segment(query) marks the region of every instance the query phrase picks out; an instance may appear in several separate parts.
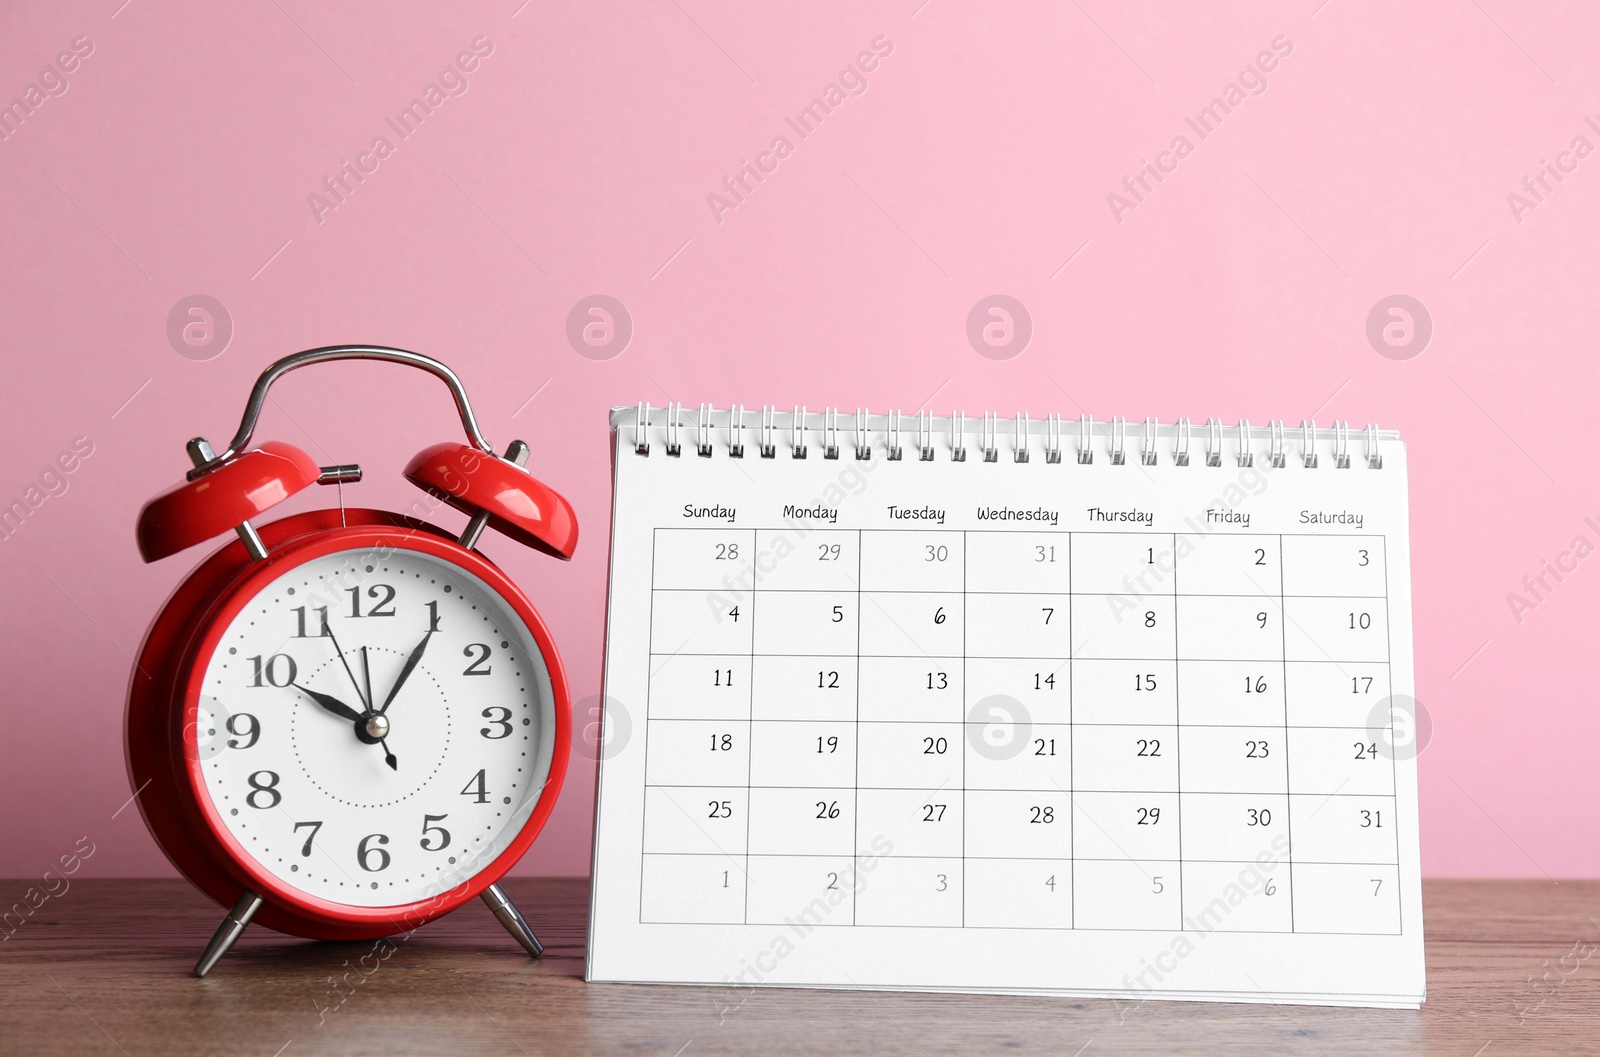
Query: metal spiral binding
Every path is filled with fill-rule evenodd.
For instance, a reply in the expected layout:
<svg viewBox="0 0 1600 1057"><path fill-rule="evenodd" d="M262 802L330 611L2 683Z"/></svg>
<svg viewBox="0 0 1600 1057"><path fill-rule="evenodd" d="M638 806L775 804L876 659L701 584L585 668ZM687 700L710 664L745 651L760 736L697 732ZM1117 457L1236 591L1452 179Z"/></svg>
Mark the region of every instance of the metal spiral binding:
<svg viewBox="0 0 1600 1057"><path fill-rule="evenodd" d="M667 437L664 450L667 455L675 458L681 456L681 444L680 431L682 408L682 404L671 403L667 404Z"/></svg>
<svg viewBox="0 0 1600 1057"><path fill-rule="evenodd" d="M1220 419L1208 418L1206 423L1207 435L1207 445L1205 465L1209 467L1220 467L1222 456L1222 425Z"/></svg>
<svg viewBox="0 0 1600 1057"><path fill-rule="evenodd" d="M647 457L649 453L648 430L648 422L650 406L648 402L641 401L638 405L637 412L637 421L635 429L635 453Z"/></svg>
<svg viewBox="0 0 1600 1057"><path fill-rule="evenodd" d="M823 415L823 459L837 460L839 456L838 425L838 410L834 408L825 408Z"/></svg>
<svg viewBox="0 0 1600 1057"><path fill-rule="evenodd" d="M708 404L701 404L696 432L696 446L697 454L701 457L711 457L713 450L711 440L711 430L710 419L715 411L714 405Z"/></svg>
<svg viewBox="0 0 1600 1057"><path fill-rule="evenodd" d="M906 440L913 441L917 462L938 462L942 432L949 432L948 461L967 462L969 425L965 412L956 410L943 420L926 408L916 411L915 438L909 437L905 413L893 409L874 422L869 409L858 407L849 426L842 424L839 408L827 407L821 413L819 446L823 460L839 460L845 445L840 434L852 429L855 460L869 461L877 447L889 462L906 459ZM1290 462L1291 435L1284 420L1270 418L1264 428L1253 427L1248 419L1240 418L1236 427L1226 427L1219 418L1206 418L1203 455L1194 454L1193 424L1187 417L1165 426L1155 417L1142 419L1138 440L1138 463L1143 466L1159 465L1165 430L1170 430L1172 465L1222 467L1230 433L1238 437L1232 463L1241 469L1255 468L1258 453L1270 469L1285 468ZM804 404L788 412L763 404L758 424L747 421L746 405L733 404L727 412L725 453L732 458L745 457L746 432L755 428L759 457L773 460L783 442L779 433L786 430L790 458L807 459L815 426ZM632 408L614 408L612 421L621 431L633 426L632 447L637 456L650 456L654 438L668 457L680 457L686 441L685 405L671 401L662 409L642 400ZM1319 444L1331 444L1332 468L1352 469L1356 459L1349 421L1336 421L1330 430L1319 430L1314 419L1302 419L1298 428L1300 450L1293 456L1304 469L1320 468ZM1099 441L1111 466L1129 463L1128 420L1118 415L1098 428L1092 415L1080 415L1075 460L1079 465L1092 465ZM722 418L714 404L700 403L692 423L694 453L710 459L719 447ZM1047 413L1038 431L1044 464L1057 464L1066 461L1065 419L1059 414ZM1031 463L1036 423L1026 411L1009 416L1012 463ZM1001 462L1001 415L986 411L977 430L979 454L985 463ZM1360 460L1369 471L1385 467L1384 437L1375 423L1362 428Z"/></svg>
<svg viewBox="0 0 1600 1057"><path fill-rule="evenodd" d="M1144 421L1140 455L1141 465L1152 466L1157 464L1156 433L1158 424L1154 418L1147 417Z"/></svg>
<svg viewBox="0 0 1600 1057"><path fill-rule="evenodd" d="M776 446L774 441L776 412L774 407L765 404L762 409L762 421L758 448L760 457L764 459L771 459L775 457Z"/></svg>
<svg viewBox="0 0 1600 1057"><path fill-rule="evenodd" d="M731 457L740 458L744 457L744 404L735 404L731 406L729 429L729 453Z"/></svg>

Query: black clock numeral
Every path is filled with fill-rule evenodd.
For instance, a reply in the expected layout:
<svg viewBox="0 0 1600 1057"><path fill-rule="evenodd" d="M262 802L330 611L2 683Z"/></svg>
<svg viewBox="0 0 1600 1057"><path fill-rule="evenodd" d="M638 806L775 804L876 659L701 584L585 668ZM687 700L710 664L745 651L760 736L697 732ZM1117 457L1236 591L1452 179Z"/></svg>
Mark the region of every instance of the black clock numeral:
<svg viewBox="0 0 1600 1057"><path fill-rule="evenodd" d="M307 821L294 824L293 828L295 832L304 827L310 827L311 831L308 835L302 847L300 854L304 857L310 857L312 850L313 842L323 823L322 821Z"/></svg>
<svg viewBox="0 0 1600 1057"><path fill-rule="evenodd" d="M390 853L382 847L370 847L369 842L376 841L380 846L388 844L389 838L383 834L372 834L363 838L358 845L356 857L359 866L366 872L380 872L388 868L391 861ZM377 860L377 865L369 865L373 858Z"/></svg>
<svg viewBox="0 0 1600 1057"><path fill-rule="evenodd" d="M487 663L491 653L491 648L485 643L473 643L463 649L463 655L473 659L462 674L466 676L486 676L492 674L492 669Z"/></svg>
<svg viewBox="0 0 1600 1057"><path fill-rule="evenodd" d="M365 614L361 611L359 587L352 587L347 590L351 597L350 616L354 618L373 617L391 617L396 615L392 604L396 596L395 588L387 584L372 584L367 589L367 598L378 600Z"/></svg>
<svg viewBox="0 0 1600 1057"><path fill-rule="evenodd" d="M301 638L312 637L326 637L330 635L328 620L328 606L314 607L314 612L319 615L318 630L314 636L307 634L307 616L308 606L299 606L292 609L296 616L296 623L297 629L294 637Z"/></svg>
<svg viewBox="0 0 1600 1057"><path fill-rule="evenodd" d="M275 772L267 770L251 773L246 779L252 790L246 797L246 803L251 807L257 809L270 809L276 807L282 799L282 794L275 789L281 777ZM257 798L263 794L270 796L268 802L258 803Z"/></svg>
<svg viewBox="0 0 1600 1057"><path fill-rule="evenodd" d="M486 788L485 769L480 769L461 791L459 795L475 796L475 803L483 804L488 802L489 795Z"/></svg>
<svg viewBox="0 0 1600 1057"><path fill-rule="evenodd" d="M438 605L437 601L430 601L425 604L429 612L429 632L436 632L440 630L440 620L438 612Z"/></svg>
<svg viewBox="0 0 1600 1057"><path fill-rule="evenodd" d="M260 735L260 725L256 717L247 713L237 713L229 716L225 723L225 727L230 734L236 735L235 739L229 739L227 743L229 748L238 749L248 749L255 745ZM239 721L248 721L248 729L241 730ZM248 737L248 741L241 743L237 738Z"/></svg>
<svg viewBox="0 0 1600 1057"><path fill-rule="evenodd" d="M269 685L275 687L286 687L296 680L298 673L297 665L292 657L286 654L278 653L264 659L262 655L257 655L247 658L253 668L252 687L261 687Z"/></svg>
<svg viewBox="0 0 1600 1057"><path fill-rule="evenodd" d="M509 736L512 728L510 722L511 710L502 706L492 706L482 710L480 715L499 728L500 733L492 733L489 727L480 728L480 735L489 740L500 740ZM495 717L491 713L500 713L500 717Z"/></svg>
<svg viewBox="0 0 1600 1057"><path fill-rule="evenodd" d="M447 814L439 815L425 814L420 845L425 851L441 851L451 844L451 836L448 830L432 823L445 821ZM438 844L430 844L430 831L439 834Z"/></svg>

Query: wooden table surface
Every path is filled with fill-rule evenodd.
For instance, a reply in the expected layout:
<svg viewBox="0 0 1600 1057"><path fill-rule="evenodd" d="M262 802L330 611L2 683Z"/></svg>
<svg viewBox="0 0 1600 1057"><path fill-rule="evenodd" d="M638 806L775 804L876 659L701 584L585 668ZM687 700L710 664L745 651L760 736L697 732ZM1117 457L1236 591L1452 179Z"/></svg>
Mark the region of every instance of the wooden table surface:
<svg viewBox="0 0 1600 1057"><path fill-rule="evenodd" d="M45 904L0 946L0 1054L234 1054L268 1057L320 1054L624 1054L696 1057L706 1054L1082 1054L1445 1054L1467 1057L1600 1053L1600 886L1600 882L1436 881L1425 883L1429 999L1420 1012L1148 1001L1134 1005L1064 999L586 984L581 980L588 883L577 878L507 881L506 885L549 948L541 963L528 960L478 903L418 932L382 960L369 955L373 944L312 944L254 928L206 980L189 972L221 911L183 882L166 880L79 880ZM20 897L29 882L0 882L5 905Z"/></svg>

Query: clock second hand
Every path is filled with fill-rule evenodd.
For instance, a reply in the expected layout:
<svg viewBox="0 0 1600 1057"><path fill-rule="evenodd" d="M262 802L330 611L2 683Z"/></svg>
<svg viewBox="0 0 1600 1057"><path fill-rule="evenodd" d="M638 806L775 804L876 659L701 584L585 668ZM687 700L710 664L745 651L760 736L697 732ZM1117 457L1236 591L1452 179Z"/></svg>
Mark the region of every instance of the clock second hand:
<svg viewBox="0 0 1600 1057"><path fill-rule="evenodd" d="M337 654L358 696L367 710L372 710L372 703L370 693L363 696L361 687L357 682L330 625L324 627L327 635L333 643Z"/></svg>
<svg viewBox="0 0 1600 1057"><path fill-rule="evenodd" d="M364 645L360 649L366 698L369 704L373 699L368 652L368 648ZM390 751L385 738L380 738L379 743L385 751L385 763L397 772L397 760L394 754Z"/></svg>

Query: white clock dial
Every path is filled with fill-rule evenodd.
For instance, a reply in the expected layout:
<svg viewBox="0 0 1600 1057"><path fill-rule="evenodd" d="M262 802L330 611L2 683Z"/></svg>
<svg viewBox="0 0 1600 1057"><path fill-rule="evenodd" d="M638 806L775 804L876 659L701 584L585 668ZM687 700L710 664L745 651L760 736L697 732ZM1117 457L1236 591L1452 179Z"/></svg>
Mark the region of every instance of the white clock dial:
<svg viewBox="0 0 1600 1057"><path fill-rule="evenodd" d="M529 819L549 774L555 727L551 678L533 635L507 601L481 579L452 563L420 552L346 550L308 561L281 575L248 602L224 633L205 671L196 737L205 791L230 833L262 869L293 889L334 902L360 906L411 904L452 888L489 865L514 839Z"/></svg>

